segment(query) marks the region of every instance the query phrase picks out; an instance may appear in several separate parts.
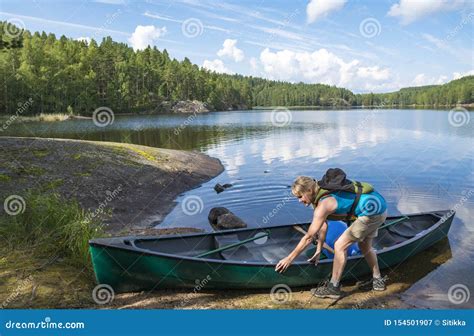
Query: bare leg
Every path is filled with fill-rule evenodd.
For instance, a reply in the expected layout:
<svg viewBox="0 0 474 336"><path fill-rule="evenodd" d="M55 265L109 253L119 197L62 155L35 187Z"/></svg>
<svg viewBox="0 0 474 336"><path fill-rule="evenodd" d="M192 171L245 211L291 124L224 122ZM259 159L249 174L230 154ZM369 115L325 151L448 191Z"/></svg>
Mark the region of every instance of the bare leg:
<svg viewBox="0 0 474 336"><path fill-rule="evenodd" d="M333 285L338 286L344 269L346 264L347 258L347 252L346 254L348 248L353 242L348 235L344 232L337 240L334 247L335 253L333 265L332 276L331 281Z"/></svg>
<svg viewBox="0 0 474 336"><path fill-rule="evenodd" d="M372 247L373 238L367 238L363 241L358 243L359 247L365 258L373 274L374 279L375 278L380 278L381 276L379 267L376 253L375 252Z"/></svg>

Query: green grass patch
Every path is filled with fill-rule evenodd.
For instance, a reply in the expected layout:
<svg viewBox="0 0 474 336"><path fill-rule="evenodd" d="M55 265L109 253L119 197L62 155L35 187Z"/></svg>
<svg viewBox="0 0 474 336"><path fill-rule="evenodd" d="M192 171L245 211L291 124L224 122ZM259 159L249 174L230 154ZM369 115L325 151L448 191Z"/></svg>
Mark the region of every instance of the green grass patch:
<svg viewBox="0 0 474 336"><path fill-rule="evenodd" d="M104 235L98 221L88 215L76 201L66 201L56 194L44 194L29 192L25 198L24 212L14 216L5 215L0 217L0 235L8 238L8 244L13 249L27 248L34 255L42 255L55 256L66 259L70 263L91 270L90 256L88 250L88 240Z"/></svg>
<svg viewBox="0 0 474 336"><path fill-rule="evenodd" d="M3 174L0 174L0 182L7 182L11 180L11 177L7 175Z"/></svg>
<svg viewBox="0 0 474 336"><path fill-rule="evenodd" d="M50 154L50 151L46 149L40 149L36 150L33 150L33 155L38 158L42 158Z"/></svg>
<svg viewBox="0 0 474 336"><path fill-rule="evenodd" d="M64 184L64 180L62 179L56 179L46 183L43 188L45 189L43 190L54 190L58 188L59 187Z"/></svg>
<svg viewBox="0 0 474 336"><path fill-rule="evenodd" d="M45 174L46 170L44 168L35 166L32 166L28 167L18 167L16 168L16 172L21 175L27 175L40 176L44 174Z"/></svg>
<svg viewBox="0 0 474 336"><path fill-rule="evenodd" d="M74 173L75 176L86 177L90 177L92 174L89 172L80 172L78 173Z"/></svg>

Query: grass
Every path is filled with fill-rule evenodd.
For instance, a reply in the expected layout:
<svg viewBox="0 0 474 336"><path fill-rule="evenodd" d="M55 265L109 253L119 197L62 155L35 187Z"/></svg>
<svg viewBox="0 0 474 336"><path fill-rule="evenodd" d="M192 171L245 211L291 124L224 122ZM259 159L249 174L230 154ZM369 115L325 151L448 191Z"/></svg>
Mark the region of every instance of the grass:
<svg viewBox="0 0 474 336"><path fill-rule="evenodd" d="M115 146L115 150L120 153L126 154L130 153L127 151L130 150L146 160L151 161L157 163L161 163L164 161L168 161L168 160L165 155L158 155L149 153L134 146L134 145L124 143L119 145Z"/></svg>
<svg viewBox="0 0 474 336"><path fill-rule="evenodd" d="M0 182L7 182L11 180L11 177L7 175L3 174L0 174Z"/></svg>
<svg viewBox="0 0 474 336"><path fill-rule="evenodd" d="M68 120L70 116L70 114L60 113L40 113L39 115L29 116L22 116L18 118L19 123L20 122L38 121L45 122L52 122Z"/></svg>
<svg viewBox="0 0 474 336"><path fill-rule="evenodd" d="M25 201L24 212L13 216L3 215L0 219L0 236L8 238L7 242L13 249L26 248L34 255L47 255L65 259L71 264L91 269L90 256L88 250L88 242L91 238L101 236L102 232L98 221L90 220L86 213L76 201L65 201L56 194L43 194L28 192Z"/></svg>
<svg viewBox="0 0 474 336"><path fill-rule="evenodd" d="M42 158L45 157L50 154L50 151L46 149L39 149L37 150L33 150L33 155L38 158Z"/></svg>
<svg viewBox="0 0 474 336"><path fill-rule="evenodd" d="M58 188L64 184L64 180L60 178L58 179L57 179L50 181L44 185L43 190L53 190Z"/></svg>
<svg viewBox="0 0 474 336"><path fill-rule="evenodd" d="M16 170L17 173L21 175L25 175L38 176L44 175L46 171L44 168L35 166L31 166L29 167L18 167Z"/></svg>

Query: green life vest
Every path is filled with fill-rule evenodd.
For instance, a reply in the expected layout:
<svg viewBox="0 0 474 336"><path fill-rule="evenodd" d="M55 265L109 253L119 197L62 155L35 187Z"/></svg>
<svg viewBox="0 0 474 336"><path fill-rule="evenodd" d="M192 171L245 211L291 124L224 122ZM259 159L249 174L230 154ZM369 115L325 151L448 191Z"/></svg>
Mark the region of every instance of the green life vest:
<svg viewBox="0 0 474 336"><path fill-rule="evenodd" d="M356 194L356 197L350 211L347 215L340 215L332 214L327 217L330 220L341 220L346 221L348 224L358 218L354 215L355 207L356 209L361 194L367 194L372 192L375 190L371 184L365 182L351 181L351 185L346 185L342 188L336 188L328 189L320 188L317 194L313 203L315 209L321 198L341 191L348 192Z"/></svg>

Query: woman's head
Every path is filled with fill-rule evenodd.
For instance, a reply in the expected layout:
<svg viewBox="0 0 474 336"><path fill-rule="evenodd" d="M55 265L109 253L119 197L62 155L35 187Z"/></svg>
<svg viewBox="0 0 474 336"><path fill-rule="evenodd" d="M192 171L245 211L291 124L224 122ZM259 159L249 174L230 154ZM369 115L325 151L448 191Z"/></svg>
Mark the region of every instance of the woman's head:
<svg viewBox="0 0 474 336"><path fill-rule="evenodd" d="M294 182L292 186L292 192L294 196L298 198L300 202L301 202L307 206L313 203L315 199L319 187L316 180L310 177L306 176L298 176Z"/></svg>

